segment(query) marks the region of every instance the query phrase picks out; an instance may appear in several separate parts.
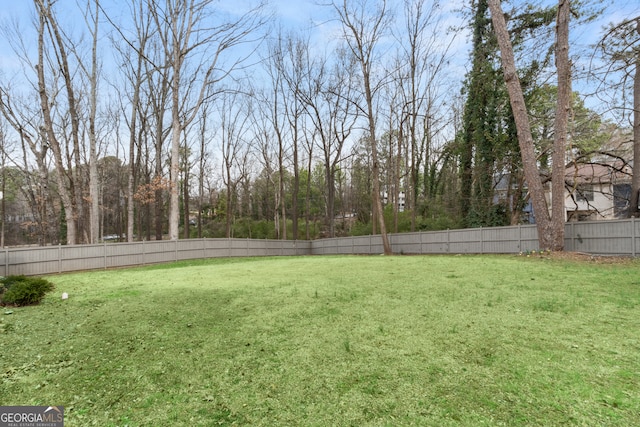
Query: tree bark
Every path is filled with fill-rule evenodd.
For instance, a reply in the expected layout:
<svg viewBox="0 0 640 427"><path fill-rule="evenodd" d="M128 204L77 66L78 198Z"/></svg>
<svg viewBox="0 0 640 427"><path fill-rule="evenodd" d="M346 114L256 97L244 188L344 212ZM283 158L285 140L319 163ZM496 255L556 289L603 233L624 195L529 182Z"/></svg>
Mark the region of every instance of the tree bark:
<svg viewBox="0 0 640 427"><path fill-rule="evenodd" d="M375 45L383 35L382 33L388 23L388 14L386 0L379 4L375 15L367 17L366 4L360 4L361 10L349 10L347 0L343 0L342 5L338 6L334 2L333 6L340 18L350 50L356 58L361 68L365 100L366 105L363 109L367 117L372 159L372 178L373 182L372 199L374 214L378 221L379 231L382 239L384 255L392 255L392 251L386 228L380 192L380 168L378 156L376 132L376 118L374 114L374 95L371 86L371 69Z"/></svg>
<svg viewBox="0 0 640 427"><path fill-rule="evenodd" d="M571 63L569 57L569 32L570 0L559 0L556 31L556 49L555 49L558 84L556 115L554 129L555 130L552 160L552 208L551 225L552 241L541 248L557 251L562 251L564 247L565 201L564 187L565 177L565 156L566 152L568 120L571 107Z"/></svg>
<svg viewBox="0 0 640 427"><path fill-rule="evenodd" d="M519 78L517 74L513 50L502 9L500 5L500 0L488 0L492 20L501 54L503 72L516 125L519 146L521 153L525 177L533 205L538 235L540 249L552 249L555 240L544 189L538 169L529 119Z"/></svg>
<svg viewBox="0 0 640 427"><path fill-rule="evenodd" d="M393 254L388 237L385 222L380 193L380 177L376 135L375 130L375 120L373 114L373 99L370 87L368 72L365 78L365 94L367 101L367 113L368 117L372 151L371 149L373 167L372 168L373 191L372 198L374 208L376 211L380 233L382 239L384 254L389 255Z"/></svg>
<svg viewBox="0 0 640 427"><path fill-rule="evenodd" d="M629 212L629 217L640 217L639 201L640 195L640 49L637 49L635 55L634 91L633 89L634 96L633 133L633 149L634 153L633 157L634 161L631 188L631 192ZM636 30L640 35L640 17L636 22Z"/></svg>
<svg viewBox="0 0 640 427"><path fill-rule="evenodd" d="M38 32L38 63L36 69L38 81L38 89L40 101L40 107L43 114L44 125L44 129L48 143L53 152L57 172L56 177L57 177L58 189L65 212L65 219L67 231L66 236L66 243L70 245L76 244L76 211L65 177L67 177L67 171L64 165L60 143L55 133L49 97L47 91L44 67L45 67L44 54L44 36L47 23L51 21L50 16L49 3L45 4L42 0L36 0L39 21Z"/></svg>
<svg viewBox="0 0 640 427"><path fill-rule="evenodd" d="M96 133L97 99L98 73L97 44L98 39L99 7L98 0L95 0L95 16L93 17L92 44L92 55L90 77L90 106L89 129L90 156L89 161L89 191L91 203L90 207L89 236L90 243L97 243L99 239L100 213L100 200L98 170L97 138Z"/></svg>
<svg viewBox="0 0 640 427"><path fill-rule="evenodd" d="M137 118L139 113L141 80L142 64L142 58L139 54L137 60L136 74L134 78L133 96L131 108L129 146L129 160L127 182L127 241L133 243L135 216L135 201L134 197L136 172L136 144Z"/></svg>

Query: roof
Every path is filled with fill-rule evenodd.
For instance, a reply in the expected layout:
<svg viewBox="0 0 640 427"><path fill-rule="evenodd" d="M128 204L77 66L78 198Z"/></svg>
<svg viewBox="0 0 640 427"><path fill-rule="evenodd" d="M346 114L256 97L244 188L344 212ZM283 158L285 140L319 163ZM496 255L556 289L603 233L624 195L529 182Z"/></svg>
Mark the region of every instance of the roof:
<svg viewBox="0 0 640 427"><path fill-rule="evenodd" d="M609 163L570 164L565 171L565 178L567 182L574 184L580 184L627 183L631 181L631 177L632 171L631 166L620 161L616 161Z"/></svg>

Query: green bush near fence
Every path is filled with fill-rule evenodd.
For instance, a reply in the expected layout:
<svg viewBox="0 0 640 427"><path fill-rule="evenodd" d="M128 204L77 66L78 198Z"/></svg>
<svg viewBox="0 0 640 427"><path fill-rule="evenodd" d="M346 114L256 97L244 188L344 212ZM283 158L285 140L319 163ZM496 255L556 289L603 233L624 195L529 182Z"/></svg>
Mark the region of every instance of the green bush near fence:
<svg viewBox="0 0 640 427"><path fill-rule="evenodd" d="M53 283L41 278L33 277L27 277L23 275L14 275L0 278L0 305L24 306L29 305L39 304L47 293L53 291L54 287Z"/></svg>

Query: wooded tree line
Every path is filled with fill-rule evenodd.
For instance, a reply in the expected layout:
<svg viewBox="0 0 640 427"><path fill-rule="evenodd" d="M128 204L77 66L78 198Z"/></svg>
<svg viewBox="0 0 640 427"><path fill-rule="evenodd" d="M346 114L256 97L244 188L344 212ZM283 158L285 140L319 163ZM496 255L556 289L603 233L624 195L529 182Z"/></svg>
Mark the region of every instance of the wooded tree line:
<svg viewBox="0 0 640 427"><path fill-rule="evenodd" d="M285 26L263 2L239 12L213 0L131 0L115 6L96 0L75 3L81 22L66 17L63 1L33 0L33 22L9 21L2 24L2 36L12 47L18 66L0 73L0 128L2 184L2 244L95 243L106 237L125 240L199 237L314 238L351 233L381 233L387 254L391 252L386 232L516 224L535 216L543 248L561 249L565 211L566 165L593 162L620 169L638 163L640 131L640 18L611 23L594 46L571 57L569 31L606 12L577 1L561 0L555 4L469 0L462 11L451 12L438 2L423 0L336 0L326 6L325 34ZM608 112L586 108L583 96L571 88L576 78L599 95ZM632 173L628 215L637 215L639 173ZM471 47L464 59L454 47L468 33ZM467 22L457 29L449 24L453 12ZM632 158L616 150L628 140ZM589 67L573 62L590 57Z"/></svg>

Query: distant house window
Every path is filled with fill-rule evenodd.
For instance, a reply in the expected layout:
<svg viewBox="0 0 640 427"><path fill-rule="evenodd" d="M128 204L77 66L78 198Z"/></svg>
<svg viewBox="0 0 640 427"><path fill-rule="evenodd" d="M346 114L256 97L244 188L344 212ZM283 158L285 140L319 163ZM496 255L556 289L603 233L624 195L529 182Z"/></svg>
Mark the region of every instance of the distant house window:
<svg viewBox="0 0 640 427"><path fill-rule="evenodd" d="M576 188L576 200L579 201L585 201L589 202L594 201L594 195L593 186L591 185L581 185Z"/></svg>
<svg viewBox="0 0 640 427"><path fill-rule="evenodd" d="M631 184L615 184L613 188L614 200L614 215L617 217L625 217L630 204L631 192Z"/></svg>

